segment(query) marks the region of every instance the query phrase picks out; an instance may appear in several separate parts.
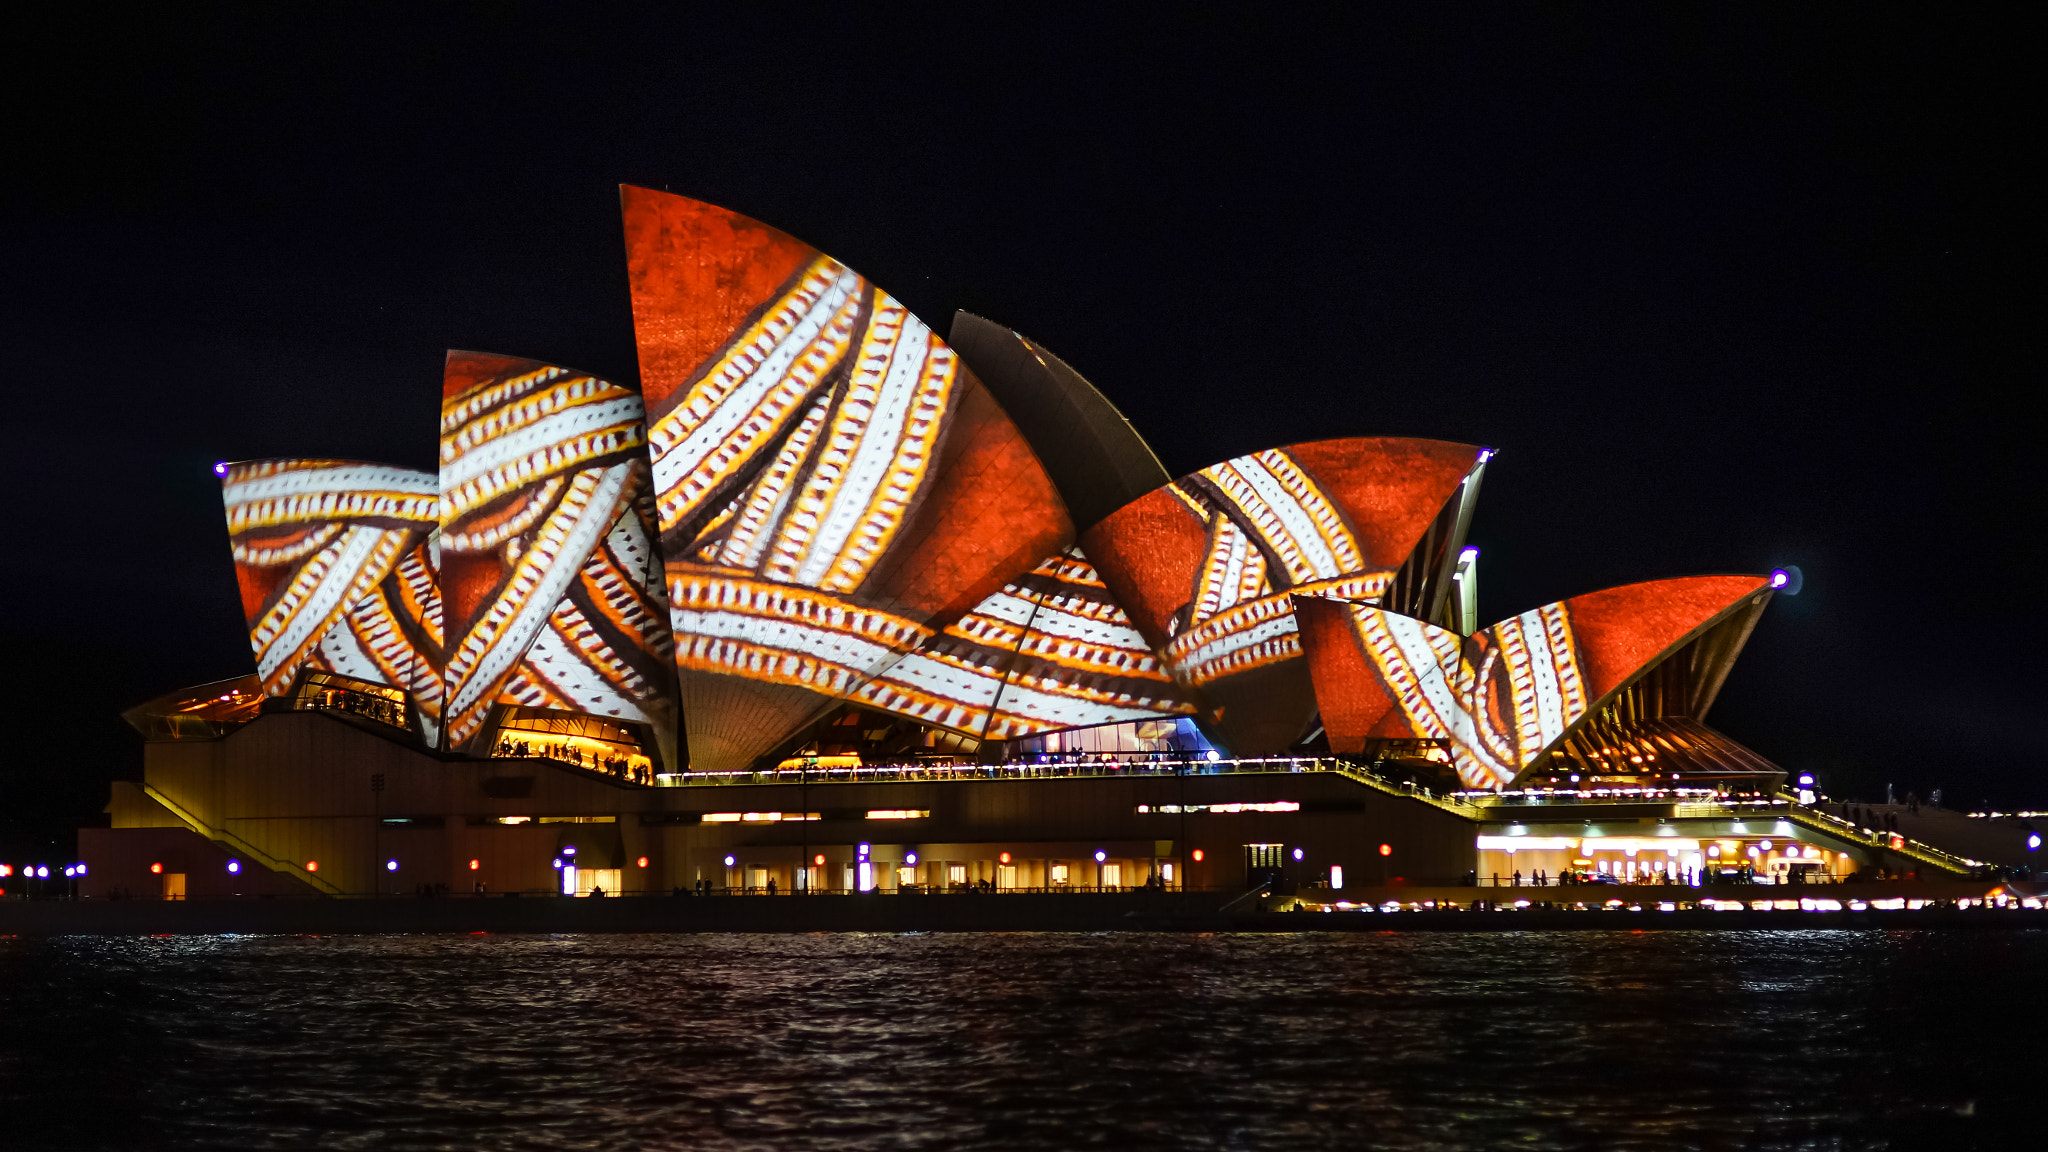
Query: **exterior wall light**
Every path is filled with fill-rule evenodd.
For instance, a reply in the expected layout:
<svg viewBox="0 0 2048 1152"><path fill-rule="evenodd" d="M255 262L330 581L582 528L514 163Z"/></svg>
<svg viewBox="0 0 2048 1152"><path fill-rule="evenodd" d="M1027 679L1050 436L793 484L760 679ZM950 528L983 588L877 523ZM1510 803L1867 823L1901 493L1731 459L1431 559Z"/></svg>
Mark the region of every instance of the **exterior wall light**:
<svg viewBox="0 0 2048 1152"><path fill-rule="evenodd" d="M319 869L319 864L317 860L308 860L305 866L305 870L310 873L316 873Z"/></svg>
<svg viewBox="0 0 2048 1152"><path fill-rule="evenodd" d="M1191 856L1192 862L1199 863L1204 860L1204 850L1197 848L1192 851Z"/></svg>
<svg viewBox="0 0 2048 1152"><path fill-rule="evenodd" d="M161 874L164 870L164 865L160 862L155 862L150 865L150 870L152 874Z"/></svg>
<svg viewBox="0 0 2048 1152"><path fill-rule="evenodd" d="M468 863L469 870L474 871L480 870L480 860L472 858Z"/></svg>
<svg viewBox="0 0 2048 1152"><path fill-rule="evenodd" d="M906 852L904 856L905 865L915 865L918 861L918 856L916 852Z"/></svg>
<svg viewBox="0 0 2048 1152"><path fill-rule="evenodd" d="M1391 844L1387 843L1381 843L1378 850L1381 856L1386 857L1391 856L1393 850Z"/></svg>
<svg viewBox="0 0 2048 1152"><path fill-rule="evenodd" d="M726 855L723 859L725 866L729 868L736 866L736 857L732 855Z"/></svg>
<svg viewBox="0 0 2048 1152"><path fill-rule="evenodd" d="M1219 751L1212 748L1206 752L1206 759L1211 762L1215 762L1220 761L1221 756Z"/></svg>
<svg viewBox="0 0 2048 1152"><path fill-rule="evenodd" d="M637 858L637 867L644 869L649 866L649 858L645 856L641 856Z"/></svg>
<svg viewBox="0 0 2048 1152"><path fill-rule="evenodd" d="M239 874L241 867L239 860L231 859L226 865L226 871L230 874Z"/></svg>
<svg viewBox="0 0 2048 1152"><path fill-rule="evenodd" d="M395 859L389 859L386 863L386 870L393 873L399 869L399 862Z"/></svg>
<svg viewBox="0 0 2048 1152"><path fill-rule="evenodd" d="M1298 862L1304 859L1304 850L1298 847L1292 850L1292 858Z"/></svg>
<svg viewBox="0 0 2048 1152"><path fill-rule="evenodd" d="M818 866L822 866L826 864L827 857L822 853L814 855L814 864Z"/></svg>
<svg viewBox="0 0 2048 1152"><path fill-rule="evenodd" d="M999 854L999 862L1006 865L1011 863L1012 859L1012 854L1006 851Z"/></svg>
<svg viewBox="0 0 2048 1152"><path fill-rule="evenodd" d="M1095 861L1099 863L1106 861L1106 852L1098 849L1094 854Z"/></svg>
<svg viewBox="0 0 2048 1152"><path fill-rule="evenodd" d="M564 862L559 856L551 861L551 866L558 870L564 867Z"/></svg>

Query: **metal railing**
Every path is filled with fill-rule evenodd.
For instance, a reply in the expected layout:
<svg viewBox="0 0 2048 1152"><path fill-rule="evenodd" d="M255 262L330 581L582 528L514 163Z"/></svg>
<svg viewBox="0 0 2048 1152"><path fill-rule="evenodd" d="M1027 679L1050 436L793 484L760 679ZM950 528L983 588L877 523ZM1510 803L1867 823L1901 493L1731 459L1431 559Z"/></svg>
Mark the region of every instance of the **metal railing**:
<svg viewBox="0 0 2048 1152"><path fill-rule="evenodd" d="M1792 793L1728 795L1705 789L1669 788L1620 788L1564 791L1542 790L1501 794L1469 793L1460 795L1475 811L1499 817L1497 809L1608 805L1670 804L1673 819L1781 819L1865 847L1895 852L1931 866L1966 874L1988 867L1986 863L1951 853L1891 831L1863 827L1799 801Z"/></svg>
<svg viewBox="0 0 2048 1152"><path fill-rule="evenodd" d="M1201 776L1216 775L1326 773L1337 774L1391 796L1416 800L1470 819L1480 818L1480 808L1457 797L1382 775L1360 765L1329 757L1286 757L1209 759L1132 757L1124 759L1051 760L986 764L914 763L674 773L658 778L663 787L687 787L739 785L823 785L830 784Z"/></svg>

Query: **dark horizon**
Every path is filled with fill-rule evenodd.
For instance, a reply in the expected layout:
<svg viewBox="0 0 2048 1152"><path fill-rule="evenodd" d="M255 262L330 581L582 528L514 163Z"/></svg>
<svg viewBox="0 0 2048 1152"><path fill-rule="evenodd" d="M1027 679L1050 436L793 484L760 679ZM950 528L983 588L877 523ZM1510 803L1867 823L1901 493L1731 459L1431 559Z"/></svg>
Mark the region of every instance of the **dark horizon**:
<svg viewBox="0 0 2048 1152"><path fill-rule="evenodd" d="M24 851L99 813L109 779L140 774L140 746L117 712L148 697L251 669L212 463L272 455L335 455L432 469L442 350L464 347L534 357L637 383L616 192L620 182L673 190L767 221L848 262L943 332L957 307L1013 327L1065 358L1121 408L1176 476L1247 450L1339 435L1421 435L1496 447L1477 518L1482 622L1581 592L1657 577L1800 566L1806 589L1767 611L1709 722L1782 765L1856 799L1941 788L1950 807L2042 806L2044 672L2022 656L2041 629L2034 419L2020 403L2030 294L2012 290L2035 247L2020 133L2022 30L1986 13L1648 12L1327 13L1288 20L1252 9L964 26L942 12L822 13L797 31L765 18L693 19L478 6L475 10L89 14L27 30L28 61L11 81L17 144L5 209L16 369L8 685L21 723L0 760L0 851Z"/></svg>

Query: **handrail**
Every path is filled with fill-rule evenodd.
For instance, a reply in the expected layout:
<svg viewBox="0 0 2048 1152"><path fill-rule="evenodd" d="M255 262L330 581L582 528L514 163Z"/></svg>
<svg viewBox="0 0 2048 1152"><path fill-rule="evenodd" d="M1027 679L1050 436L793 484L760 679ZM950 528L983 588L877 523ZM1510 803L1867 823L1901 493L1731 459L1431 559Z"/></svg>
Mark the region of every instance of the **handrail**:
<svg viewBox="0 0 2048 1152"><path fill-rule="evenodd" d="M1417 787L1411 782L1396 782L1355 764L1329 757L1269 757L1261 758L1030 762L1007 762L996 764L907 764L676 773L661 777L664 787L713 787L737 785L808 785L1014 779L1111 778L1330 772L1397 798L1412 799L1472 820L1478 818L1478 806Z"/></svg>
<svg viewBox="0 0 2048 1152"><path fill-rule="evenodd" d="M272 870L302 881L332 896L348 895L337 886L313 873L302 874L291 865L278 860L227 830L213 828L150 784L144 782L140 786L144 793L202 837L222 845Z"/></svg>
<svg viewBox="0 0 2048 1152"><path fill-rule="evenodd" d="M1843 838L1855 840L1870 846L1901 853L1924 863L1965 874L1988 865L1984 862L1956 855L1896 833L1862 829L1850 822L1797 802L1792 796L1782 796L1788 802L1786 817L1796 823Z"/></svg>

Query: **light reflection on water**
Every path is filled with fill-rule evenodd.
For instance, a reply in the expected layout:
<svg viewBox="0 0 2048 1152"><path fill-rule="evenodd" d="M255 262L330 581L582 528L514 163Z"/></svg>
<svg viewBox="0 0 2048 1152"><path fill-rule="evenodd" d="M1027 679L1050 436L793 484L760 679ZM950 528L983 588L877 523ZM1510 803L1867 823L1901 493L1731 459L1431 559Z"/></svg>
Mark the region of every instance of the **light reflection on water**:
<svg viewBox="0 0 2048 1152"><path fill-rule="evenodd" d="M1228 1148L1778 1148L1997 1147L2041 1084L2034 1049L2048 1020L2048 932L1791 932L1180 935L1129 934L473 937L247 937L0 940L0 1147L47 1148Z"/></svg>

